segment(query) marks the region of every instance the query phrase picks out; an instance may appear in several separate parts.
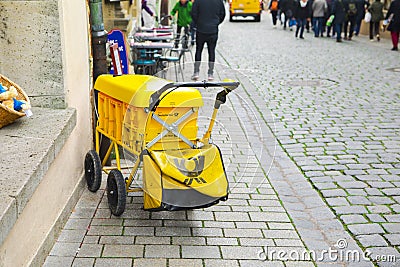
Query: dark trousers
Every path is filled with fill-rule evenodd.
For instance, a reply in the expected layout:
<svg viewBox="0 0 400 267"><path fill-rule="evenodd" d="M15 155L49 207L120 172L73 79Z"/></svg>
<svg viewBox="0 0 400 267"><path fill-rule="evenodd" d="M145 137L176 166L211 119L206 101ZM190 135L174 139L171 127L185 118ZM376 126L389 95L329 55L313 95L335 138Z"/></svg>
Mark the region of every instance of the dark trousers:
<svg viewBox="0 0 400 267"><path fill-rule="evenodd" d="M341 40L341 35L343 23L335 23L334 25L334 29L336 33L336 40L339 41Z"/></svg>
<svg viewBox="0 0 400 267"><path fill-rule="evenodd" d="M277 23L278 10L277 12L277 10L273 10L273 12L271 9L272 20L274 27Z"/></svg>
<svg viewBox="0 0 400 267"><path fill-rule="evenodd" d="M378 22L372 22L371 20L369 27L369 38L372 39L373 39L373 37L379 34L379 28L380 24L379 20Z"/></svg>
<svg viewBox="0 0 400 267"><path fill-rule="evenodd" d="M286 27L289 22L293 16L293 12L290 10L288 10L284 12L285 16L284 25L284 29L286 29Z"/></svg>
<svg viewBox="0 0 400 267"><path fill-rule="evenodd" d="M186 27L180 26L178 24L177 29L177 34L175 40L175 47L178 47L180 41L182 28L184 28L184 35L182 41L182 46L183 48L187 48L188 46L188 42L189 26L184 26Z"/></svg>
<svg viewBox="0 0 400 267"><path fill-rule="evenodd" d="M208 74L213 74L215 58L215 50L218 38L218 33L208 34L197 32L196 33L196 50L195 54L194 73L198 73L200 69L201 57L202 52L205 44L207 44L208 54L209 58L208 59L208 63L209 67L208 70Z"/></svg>
<svg viewBox="0 0 400 267"><path fill-rule="evenodd" d="M343 26L344 37L347 38L347 32L350 39L351 38L352 38L355 26L356 18L355 16L348 16L348 17L345 22ZM350 28L349 26L350 23Z"/></svg>
<svg viewBox="0 0 400 267"><path fill-rule="evenodd" d="M194 44L196 31L195 23L192 21L190 25L190 34L192 45Z"/></svg>
<svg viewBox="0 0 400 267"><path fill-rule="evenodd" d="M300 38L304 37L303 36L303 32L304 32L305 25L307 22L307 20L305 19L299 19L299 18L295 21L297 21L296 30L295 36L297 37L299 33L300 30Z"/></svg>
<svg viewBox="0 0 400 267"><path fill-rule="evenodd" d="M364 18L364 16L360 17L357 17L356 22L356 23L354 31L355 31L355 34L357 37L360 31L362 22Z"/></svg>

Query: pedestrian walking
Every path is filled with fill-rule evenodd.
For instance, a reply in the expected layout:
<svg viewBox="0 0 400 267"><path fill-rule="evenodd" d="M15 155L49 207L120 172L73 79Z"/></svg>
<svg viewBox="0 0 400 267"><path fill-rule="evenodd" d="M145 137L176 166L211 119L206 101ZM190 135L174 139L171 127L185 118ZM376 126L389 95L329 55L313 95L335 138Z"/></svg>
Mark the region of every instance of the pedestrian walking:
<svg viewBox="0 0 400 267"><path fill-rule="evenodd" d="M190 33L191 41L191 45L194 46L195 42L196 26L193 20L192 21L190 25ZM192 4L192 6L195 0L191 0Z"/></svg>
<svg viewBox="0 0 400 267"><path fill-rule="evenodd" d="M178 13L177 26L177 34L175 39L175 43L174 45L177 49L180 41L182 28L184 29L184 36L182 42L182 48L186 49L188 46L189 27L192 22L191 12L192 10L192 2L191 2L187 0L179 0L175 5L171 11L171 15L174 16Z"/></svg>
<svg viewBox="0 0 400 267"><path fill-rule="evenodd" d="M333 23L328 25L328 23L327 23L331 15L332 15L333 3L334 0L326 0L328 8L326 13L325 16L325 21L324 23L326 26L327 37L331 37L331 33L332 35L332 39L335 35L334 25Z"/></svg>
<svg viewBox="0 0 400 267"><path fill-rule="evenodd" d="M155 17L155 15L153 11L151 10L147 4L147 0L141 0L141 9L146 11L151 17ZM142 14L141 19L141 23L142 27L146 25L145 24L144 19Z"/></svg>
<svg viewBox="0 0 400 267"><path fill-rule="evenodd" d="M310 20L311 14L312 12L310 4L308 0L300 0L297 4L294 14L294 16L296 19L296 26L295 37L297 38L299 34L299 39L304 39L304 35L303 35L306 22Z"/></svg>
<svg viewBox="0 0 400 267"><path fill-rule="evenodd" d="M311 28L312 28L312 23L313 15L312 10L311 10L310 19L308 20L306 20L305 28L307 31L307 33L309 33ZM312 5L314 1L315 0L308 0L308 1L310 8L311 9Z"/></svg>
<svg viewBox="0 0 400 267"><path fill-rule="evenodd" d="M283 29L286 30L287 25L293 17L293 12L295 8L295 3L297 3L293 0L280 0L279 3L279 7L282 13L284 14Z"/></svg>
<svg viewBox="0 0 400 267"><path fill-rule="evenodd" d="M369 28L369 37L372 42L374 40L374 36L376 36L378 42L379 40L380 42L380 32L379 34L380 22L384 19L383 10L383 4L380 0L376 0L369 6L368 10L371 14L371 18Z"/></svg>
<svg viewBox="0 0 400 267"><path fill-rule="evenodd" d="M362 22L365 16L366 10L369 6L370 5L369 1L365 0L356 0L357 13L355 26L354 31L354 35L357 36L358 36L360 31Z"/></svg>
<svg viewBox="0 0 400 267"><path fill-rule="evenodd" d="M274 28L276 28L277 20L278 16L279 4L278 0L271 0L269 4L268 8L270 12L272 17L273 27Z"/></svg>
<svg viewBox="0 0 400 267"><path fill-rule="evenodd" d="M343 27L344 37L345 40L352 40L352 38L354 31L356 20L357 14L358 12L355 0L349 0L345 3L346 15L344 25Z"/></svg>
<svg viewBox="0 0 400 267"><path fill-rule="evenodd" d="M389 23L387 27L387 30L391 32L391 37L393 46L391 50L394 51L398 51L398 46L400 31L400 0L395 0L391 2L389 9L386 15L385 20Z"/></svg>
<svg viewBox="0 0 400 267"><path fill-rule="evenodd" d="M334 19L333 24L334 22L334 28L336 35L336 41L338 42L342 42L341 36L343 25L345 21L346 17L346 9L343 0L335 0L333 1L332 10L332 15L334 15Z"/></svg>
<svg viewBox="0 0 400 267"><path fill-rule="evenodd" d="M312 3L312 7L313 17L312 22L314 31L314 35L315 37L319 37L319 36L323 37L324 28L325 28L324 22L325 16L326 13L328 8L326 0L316 0Z"/></svg>
<svg viewBox="0 0 400 267"><path fill-rule="evenodd" d="M222 0L196 0L192 7L192 18L194 22L197 27L196 36L196 47L194 68L194 72L192 76L192 80L198 80L199 76L201 60L201 55L205 44L207 44L208 54L208 80L212 80L214 79L213 75L215 58L215 50L218 38L218 27L223 21L225 17L225 8Z"/></svg>

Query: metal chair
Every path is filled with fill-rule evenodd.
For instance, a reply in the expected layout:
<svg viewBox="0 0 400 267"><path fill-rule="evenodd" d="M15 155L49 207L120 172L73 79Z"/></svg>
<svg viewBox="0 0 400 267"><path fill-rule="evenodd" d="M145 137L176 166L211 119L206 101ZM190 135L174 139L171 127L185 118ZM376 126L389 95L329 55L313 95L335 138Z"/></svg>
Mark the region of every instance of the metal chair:
<svg viewBox="0 0 400 267"><path fill-rule="evenodd" d="M182 68L180 62L183 55L183 52L180 52L177 56L173 56L171 51L169 56L163 56L159 57L159 60L162 64L160 65L163 66L162 73L162 77L165 78L166 78L166 69L169 67L170 63L173 63L175 72L176 81L178 81L178 71L181 73L182 77L182 82L184 79L184 77ZM164 63L166 63L166 65L163 64Z"/></svg>
<svg viewBox="0 0 400 267"><path fill-rule="evenodd" d="M144 74L153 75L155 71L156 67L156 62L157 64L155 57L154 58L155 52L153 51L149 51L145 49L139 49L138 52L138 58L132 62L134 67L134 72L137 74Z"/></svg>
<svg viewBox="0 0 400 267"><path fill-rule="evenodd" d="M178 55L182 58L183 62L183 68L184 68L186 57L185 53L190 53L190 56L193 63L194 60L193 55L191 50L192 46L190 45L189 40L190 36L188 31L187 33L186 30L182 36L178 35L177 34L178 39L175 40L175 44L177 44L172 50L171 48L170 54L174 53Z"/></svg>

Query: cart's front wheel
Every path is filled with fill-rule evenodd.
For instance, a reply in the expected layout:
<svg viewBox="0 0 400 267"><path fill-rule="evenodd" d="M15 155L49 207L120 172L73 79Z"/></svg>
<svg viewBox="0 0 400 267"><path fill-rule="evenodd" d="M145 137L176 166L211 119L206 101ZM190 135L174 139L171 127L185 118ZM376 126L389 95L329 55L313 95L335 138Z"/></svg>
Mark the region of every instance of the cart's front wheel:
<svg viewBox="0 0 400 267"><path fill-rule="evenodd" d="M107 195L109 207L112 214L116 216L120 216L124 212L126 204L126 199L127 195L125 179L123 177L122 173L118 170L115 169L110 171L107 180Z"/></svg>
<svg viewBox="0 0 400 267"><path fill-rule="evenodd" d="M85 171L85 176L88 188L91 192L95 192L100 188L102 175L102 168L100 158L96 151L95 150L91 150L86 154L85 159L84 165Z"/></svg>

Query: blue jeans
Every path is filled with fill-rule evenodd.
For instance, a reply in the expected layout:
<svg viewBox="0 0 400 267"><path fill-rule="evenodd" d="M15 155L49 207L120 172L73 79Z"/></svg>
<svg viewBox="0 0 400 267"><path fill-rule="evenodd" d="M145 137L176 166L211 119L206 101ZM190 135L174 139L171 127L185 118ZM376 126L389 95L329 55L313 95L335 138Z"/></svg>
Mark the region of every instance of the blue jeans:
<svg viewBox="0 0 400 267"><path fill-rule="evenodd" d="M314 34L316 38L323 35L324 24L323 26L324 18L322 17L313 17Z"/></svg>
<svg viewBox="0 0 400 267"><path fill-rule="evenodd" d="M299 32L300 29L300 38L302 38L303 37L304 29L306 23L306 19L297 19L297 24L295 36L297 37Z"/></svg>
<svg viewBox="0 0 400 267"><path fill-rule="evenodd" d="M355 29L354 27L355 34L357 37L359 33L361 28L361 24L364 17L364 16L361 18L357 18L356 20Z"/></svg>
<svg viewBox="0 0 400 267"><path fill-rule="evenodd" d="M335 23L335 24L334 28L336 33L336 37L337 41L341 40L341 36L343 24L341 23Z"/></svg>

